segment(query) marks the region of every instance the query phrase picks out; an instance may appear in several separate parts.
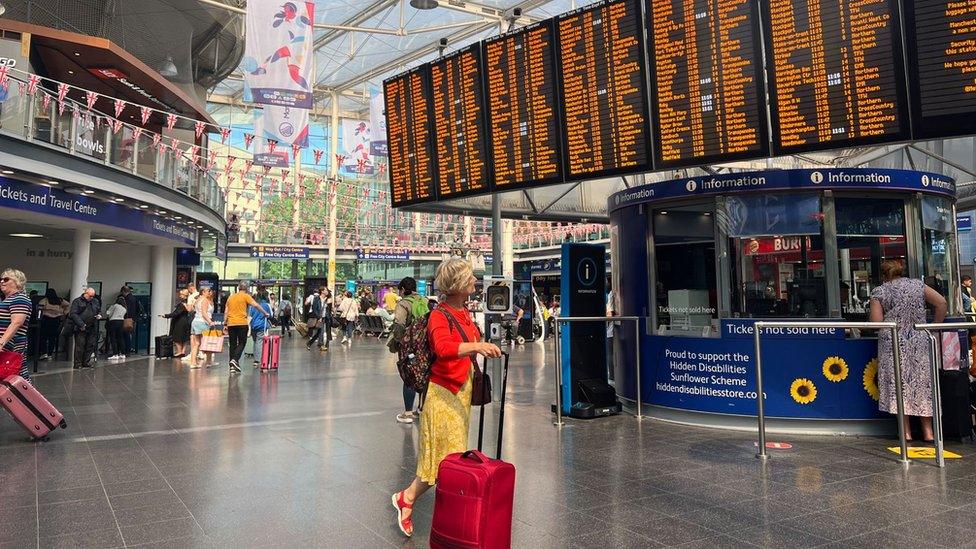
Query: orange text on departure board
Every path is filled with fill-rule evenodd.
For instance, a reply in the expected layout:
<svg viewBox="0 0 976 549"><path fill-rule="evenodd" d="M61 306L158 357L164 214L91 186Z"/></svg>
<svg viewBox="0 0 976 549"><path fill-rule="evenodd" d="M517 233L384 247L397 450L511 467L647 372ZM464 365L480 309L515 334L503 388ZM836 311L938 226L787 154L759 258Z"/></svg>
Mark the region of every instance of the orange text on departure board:
<svg viewBox="0 0 976 549"><path fill-rule="evenodd" d="M482 113L481 86L477 55L472 48L434 64L431 66L434 131L440 197L447 197L469 191L487 189L487 165Z"/></svg>
<svg viewBox="0 0 976 549"><path fill-rule="evenodd" d="M914 6L915 26L918 54L919 81L922 117L953 115L976 111L976 0L915 0Z"/></svg>
<svg viewBox="0 0 976 549"><path fill-rule="evenodd" d="M657 134L658 159L669 162L721 155L763 151L761 125L766 123L760 111L766 107L759 99L757 83L759 65L756 52L751 0L689 0L679 4L672 0L650 0L650 15L653 32L650 38L657 107Z"/></svg>
<svg viewBox="0 0 976 549"><path fill-rule="evenodd" d="M392 204L397 205L416 201L433 199L433 168L428 148L430 135L428 113L428 102L425 92L422 75L418 72L413 72L387 82L384 91L386 110Z"/></svg>
<svg viewBox="0 0 976 549"><path fill-rule="evenodd" d="M522 183L543 180L559 176L560 172L557 123L555 102L556 98L553 50L553 33L550 27L542 25L523 32L507 36L487 43L485 62L488 86L489 131L492 141L494 180L496 188Z"/></svg>
<svg viewBox="0 0 976 549"><path fill-rule="evenodd" d="M559 21L559 36L563 82L563 105L567 139L566 150L569 172L566 177L583 176L609 170L647 165L645 132L646 110L641 92L644 78L640 65L641 55L639 37L642 32L639 7L635 0L621 0L565 17Z"/></svg>
<svg viewBox="0 0 976 549"><path fill-rule="evenodd" d="M894 59L898 55L892 41L892 8L890 0L769 0L772 72L778 113L779 144L784 148L864 138L875 138L900 131L898 100Z"/></svg>

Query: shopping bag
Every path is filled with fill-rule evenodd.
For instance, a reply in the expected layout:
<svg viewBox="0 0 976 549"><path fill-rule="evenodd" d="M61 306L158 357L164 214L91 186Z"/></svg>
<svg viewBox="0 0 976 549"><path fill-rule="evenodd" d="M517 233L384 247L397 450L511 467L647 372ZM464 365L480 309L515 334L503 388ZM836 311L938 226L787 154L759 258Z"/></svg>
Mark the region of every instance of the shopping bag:
<svg viewBox="0 0 976 549"><path fill-rule="evenodd" d="M942 332L942 367L946 370L957 370L961 369L961 346L958 332Z"/></svg>
<svg viewBox="0 0 976 549"><path fill-rule="evenodd" d="M0 350L0 381L14 375L19 375L20 373L23 361L23 356L20 354L12 351Z"/></svg>
<svg viewBox="0 0 976 549"><path fill-rule="evenodd" d="M211 352L218 353L222 352L224 340L223 333L219 330L210 330L203 333L200 346L200 350L204 352Z"/></svg>

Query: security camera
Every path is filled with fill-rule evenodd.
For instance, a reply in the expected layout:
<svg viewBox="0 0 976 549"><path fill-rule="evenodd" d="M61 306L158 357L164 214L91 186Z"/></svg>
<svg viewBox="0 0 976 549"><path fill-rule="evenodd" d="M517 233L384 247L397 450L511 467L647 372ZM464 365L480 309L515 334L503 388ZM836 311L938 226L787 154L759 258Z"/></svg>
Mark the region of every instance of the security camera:
<svg viewBox="0 0 976 549"><path fill-rule="evenodd" d="M448 45L448 39L446 38L440 38L438 43L439 45L439 47L447 47Z"/></svg>

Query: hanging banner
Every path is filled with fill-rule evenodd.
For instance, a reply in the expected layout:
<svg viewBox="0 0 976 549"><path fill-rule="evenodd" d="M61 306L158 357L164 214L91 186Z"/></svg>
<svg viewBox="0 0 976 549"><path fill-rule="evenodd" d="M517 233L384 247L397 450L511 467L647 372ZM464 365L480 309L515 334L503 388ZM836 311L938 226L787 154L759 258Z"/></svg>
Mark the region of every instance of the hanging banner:
<svg viewBox="0 0 976 549"><path fill-rule="evenodd" d="M376 135L370 142L370 154L374 156L380 156L387 157L388 153L386 120L384 96L380 89L371 89L370 112L370 123L371 133Z"/></svg>
<svg viewBox="0 0 976 549"><path fill-rule="evenodd" d="M314 2L300 2L296 1L278 2L247 2L245 54L242 61L245 79L245 100L260 104L307 109L311 109L313 100L313 42Z"/></svg>
<svg viewBox="0 0 976 549"><path fill-rule="evenodd" d="M347 174L373 174L374 166L370 158L370 127L367 121L343 119L340 125L341 130L343 158L341 162L340 171Z"/></svg>
<svg viewBox="0 0 976 549"><path fill-rule="evenodd" d="M256 113L254 124L255 133L253 161L255 165L270 167L288 167L292 146L296 144L303 147L307 146L308 140L308 111L286 107L266 106L261 113Z"/></svg>

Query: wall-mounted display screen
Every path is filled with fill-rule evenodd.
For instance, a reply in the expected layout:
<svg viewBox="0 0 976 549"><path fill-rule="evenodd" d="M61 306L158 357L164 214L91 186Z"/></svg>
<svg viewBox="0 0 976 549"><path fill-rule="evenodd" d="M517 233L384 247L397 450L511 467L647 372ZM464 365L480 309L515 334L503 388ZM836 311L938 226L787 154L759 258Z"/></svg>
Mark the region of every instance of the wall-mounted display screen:
<svg viewBox="0 0 976 549"><path fill-rule="evenodd" d="M562 181L560 127L558 114L555 57L555 35L551 20L485 41L483 50L486 72L488 135L491 146L495 189L499 191Z"/></svg>
<svg viewBox="0 0 976 549"><path fill-rule="evenodd" d="M433 155L431 151L431 129L429 107L428 66L424 65L384 82L384 95L390 168L391 203L395 207L435 200L435 187Z"/></svg>
<svg viewBox="0 0 976 549"><path fill-rule="evenodd" d="M750 0L647 0L649 66L654 132L654 164L656 168L685 167L714 162L767 156L769 151L760 33L756 3Z"/></svg>
<svg viewBox="0 0 976 549"><path fill-rule="evenodd" d="M434 62L431 66L431 99L433 116L435 152L439 199L455 198L489 191L488 150L485 137L485 119L483 109L483 86L479 44L475 44Z"/></svg>
<svg viewBox="0 0 976 549"><path fill-rule="evenodd" d="M905 0L904 7L912 104L913 132L916 138L931 138L967 135L976 132L976 0L947 1L943 0Z"/></svg>
<svg viewBox="0 0 976 549"><path fill-rule="evenodd" d="M761 3L766 11L764 21L773 139L773 154L784 154L903 140L910 138L898 5L896 0L769 0Z"/></svg>
<svg viewBox="0 0 976 549"><path fill-rule="evenodd" d="M619 173L636 173L649 168L649 133L643 47L643 28L639 0L615 0L603 2L565 14L557 19L560 63L562 82L562 112L564 123L566 178L574 180L594 178Z"/></svg>

